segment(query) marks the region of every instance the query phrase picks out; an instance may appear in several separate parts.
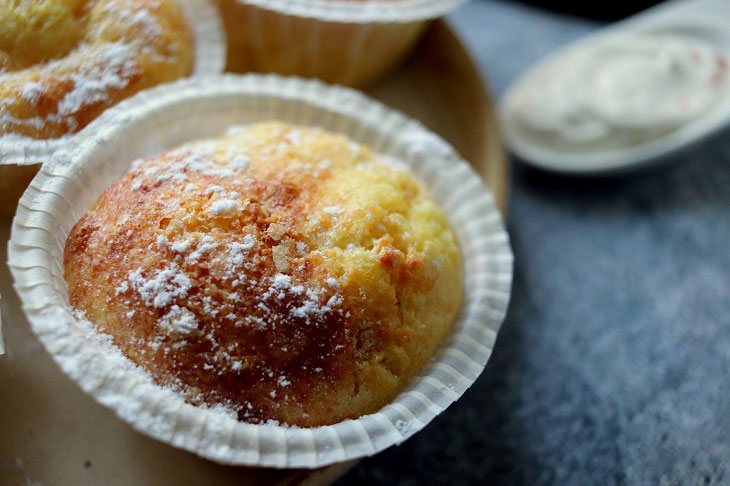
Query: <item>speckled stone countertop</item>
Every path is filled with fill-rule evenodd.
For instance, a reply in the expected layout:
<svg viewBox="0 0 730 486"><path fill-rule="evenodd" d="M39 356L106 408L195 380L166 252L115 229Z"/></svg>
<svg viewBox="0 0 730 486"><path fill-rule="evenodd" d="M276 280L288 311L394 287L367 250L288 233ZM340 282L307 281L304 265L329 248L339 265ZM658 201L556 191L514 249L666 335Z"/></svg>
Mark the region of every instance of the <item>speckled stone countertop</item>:
<svg viewBox="0 0 730 486"><path fill-rule="evenodd" d="M359 464L339 484L559 484L730 484L730 130L675 156L657 168L632 175L599 180L553 177L515 165L508 222L515 256L515 277L511 307L486 371L462 399L411 440ZM495 95L500 96L520 72L554 49L599 27L595 23L507 2L477 1L464 6L450 18L478 61Z"/></svg>

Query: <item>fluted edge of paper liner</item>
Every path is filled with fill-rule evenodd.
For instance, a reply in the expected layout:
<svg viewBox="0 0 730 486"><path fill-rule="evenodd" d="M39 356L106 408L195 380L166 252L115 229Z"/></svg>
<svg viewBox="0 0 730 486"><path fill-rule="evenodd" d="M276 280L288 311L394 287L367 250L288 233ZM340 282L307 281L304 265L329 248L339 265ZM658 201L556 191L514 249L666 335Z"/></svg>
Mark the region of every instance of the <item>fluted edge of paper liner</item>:
<svg viewBox="0 0 730 486"><path fill-rule="evenodd" d="M454 10L469 0L410 0L386 1L380 0L358 1L336 0L236 0L241 4L253 6L285 15L315 19L329 22L352 23L403 23L438 18Z"/></svg>

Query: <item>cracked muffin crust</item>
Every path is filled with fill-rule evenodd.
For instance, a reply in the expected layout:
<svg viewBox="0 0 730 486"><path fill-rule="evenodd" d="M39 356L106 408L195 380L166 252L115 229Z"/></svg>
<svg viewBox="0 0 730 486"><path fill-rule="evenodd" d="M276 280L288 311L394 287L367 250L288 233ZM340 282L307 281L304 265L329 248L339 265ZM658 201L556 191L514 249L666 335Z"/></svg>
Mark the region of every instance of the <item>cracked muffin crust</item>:
<svg viewBox="0 0 730 486"><path fill-rule="evenodd" d="M374 412L391 401L429 358L448 331L458 311L462 293L459 247L444 214L425 187L401 166L344 137L319 130L273 122L234 128L224 137L192 143L158 156L135 162L131 171L103 194L97 203L76 225L66 241L64 267L71 305L160 385L173 388L192 404L214 407L223 406L241 420L255 423L275 422L305 427L330 424Z"/></svg>

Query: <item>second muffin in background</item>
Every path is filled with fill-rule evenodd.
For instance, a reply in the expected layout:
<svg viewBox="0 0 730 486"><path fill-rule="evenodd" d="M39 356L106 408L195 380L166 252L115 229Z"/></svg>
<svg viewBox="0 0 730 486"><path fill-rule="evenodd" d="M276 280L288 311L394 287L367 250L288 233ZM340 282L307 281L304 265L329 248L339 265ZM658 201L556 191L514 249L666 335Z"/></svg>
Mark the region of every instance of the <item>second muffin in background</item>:
<svg viewBox="0 0 730 486"><path fill-rule="evenodd" d="M44 140L58 138L76 133L109 107L141 90L188 75L194 67L195 41L192 26L188 25L182 9L174 0L110 0L63 2L56 0L44 2L23 1L16 5L3 5L0 9L3 32L0 36L0 99L0 136L12 135Z"/></svg>
<svg viewBox="0 0 730 486"><path fill-rule="evenodd" d="M229 46L227 70L235 72L269 72L318 78L327 82L359 87L363 87L376 81L399 63L414 47L431 20L446 14L467 0L217 0L225 22Z"/></svg>
<svg viewBox="0 0 730 486"><path fill-rule="evenodd" d="M272 421L301 426L330 424L374 412L392 400L408 379L420 369L447 333L460 306L462 290L459 248L443 212L428 192L411 174L345 137L310 128L298 128L277 122L240 127L224 138L193 143L141 162L103 194L96 206L79 221L67 239L64 263L71 304L102 332L110 335L125 355L152 375L158 384L175 387L190 403L224 406L245 421L257 423Z"/></svg>

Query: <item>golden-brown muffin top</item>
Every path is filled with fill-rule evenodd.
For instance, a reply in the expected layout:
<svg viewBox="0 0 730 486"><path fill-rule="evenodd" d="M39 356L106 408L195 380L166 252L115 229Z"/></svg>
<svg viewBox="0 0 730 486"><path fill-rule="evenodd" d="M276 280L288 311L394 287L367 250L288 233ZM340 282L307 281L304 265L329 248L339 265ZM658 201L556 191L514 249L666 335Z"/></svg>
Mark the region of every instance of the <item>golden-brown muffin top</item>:
<svg viewBox="0 0 730 486"><path fill-rule="evenodd" d="M193 41L191 32L174 0L0 0L0 136L12 134L41 139L55 138L78 131L111 105L145 88L190 74L193 61Z"/></svg>
<svg viewBox="0 0 730 486"><path fill-rule="evenodd" d="M430 356L450 327L461 302L461 271L458 247L444 214L425 187L409 173L343 136L277 123L244 126L227 137L193 143L137 163L131 171L103 194L96 206L77 223L65 245L65 271L71 304L112 339L130 359L147 370L159 384L174 386L192 403L223 404L237 412L239 419L254 422L273 420L304 426L322 425L370 413L387 404Z"/></svg>

